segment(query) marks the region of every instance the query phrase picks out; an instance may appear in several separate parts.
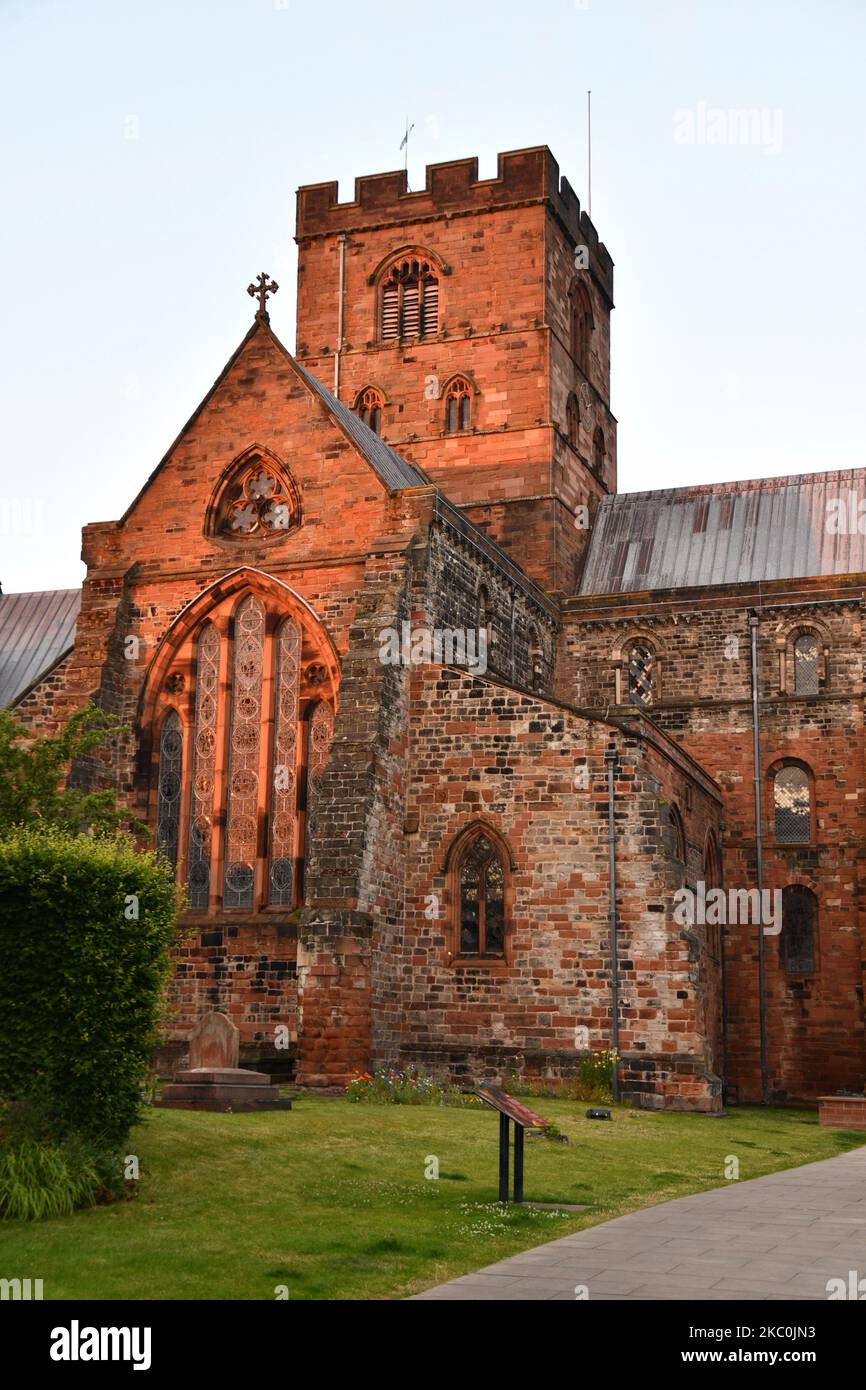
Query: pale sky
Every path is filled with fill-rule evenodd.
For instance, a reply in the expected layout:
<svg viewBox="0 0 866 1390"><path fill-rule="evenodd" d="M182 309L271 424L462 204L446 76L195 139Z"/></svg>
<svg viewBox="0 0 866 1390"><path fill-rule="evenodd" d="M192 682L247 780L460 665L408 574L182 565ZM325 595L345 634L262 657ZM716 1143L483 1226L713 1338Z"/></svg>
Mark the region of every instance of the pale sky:
<svg viewBox="0 0 866 1390"><path fill-rule="evenodd" d="M0 372L0 581L5 592L75 586L81 581L80 528L123 512L248 329L254 308L245 286L264 267L281 283L270 317L289 349L294 347L294 193L299 184L339 179L341 200L351 198L354 176L400 167L403 122L412 120L409 183L422 187L425 164L477 154L482 178L496 174L496 152L547 143L583 202L586 190L586 90L593 91L593 219L616 264L611 404L619 420L619 487L623 491L863 465L866 416L863 363L866 83L865 1L669 0L440 0L436 3L254 0L0 0L4 311Z"/></svg>

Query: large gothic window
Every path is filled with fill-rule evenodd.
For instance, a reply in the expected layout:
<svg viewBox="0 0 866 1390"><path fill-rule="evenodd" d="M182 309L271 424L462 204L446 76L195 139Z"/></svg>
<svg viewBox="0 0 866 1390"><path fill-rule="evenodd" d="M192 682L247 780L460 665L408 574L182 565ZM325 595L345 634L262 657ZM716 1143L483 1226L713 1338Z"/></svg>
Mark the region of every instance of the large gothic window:
<svg viewBox="0 0 866 1390"><path fill-rule="evenodd" d="M457 956L503 958L505 950L507 871L504 851L494 836L479 827L465 838L457 854L454 870L455 903L457 908L456 934Z"/></svg>
<svg viewBox="0 0 866 1390"><path fill-rule="evenodd" d="M380 294L380 335L383 340L433 336L438 333L438 307L439 285L435 267L430 261L420 258L408 257L401 259L391 267L381 285Z"/></svg>
<svg viewBox="0 0 866 1390"><path fill-rule="evenodd" d="M808 773L800 765L792 764L783 766L775 775L773 781L776 842L782 844L798 844L809 843L812 837L811 791Z"/></svg>
<svg viewBox="0 0 866 1390"><path fill-rule="evenodd" d="M305 623L256 592L222 599L198 628L190 621L189 635L173 655L173 669L161 689L171 693L171 706L158 708L154 718L159 721L153 807L159 847L175 866L179 881L186 884L189 907L199 910L248 912L270 907L293 909L302 899L308 812L327 762L333 727L336 668L325 641Z"/></svg>

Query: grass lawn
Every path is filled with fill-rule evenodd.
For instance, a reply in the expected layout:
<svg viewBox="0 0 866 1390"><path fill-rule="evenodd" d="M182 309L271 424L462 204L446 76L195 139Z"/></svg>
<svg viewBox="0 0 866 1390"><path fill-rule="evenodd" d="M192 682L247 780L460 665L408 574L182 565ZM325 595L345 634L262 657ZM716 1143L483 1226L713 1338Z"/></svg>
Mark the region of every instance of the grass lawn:
<svg viewBox="0 0 866 1390"><path fill-rule="evenodd" d="M142 1163L139 1193L132 1201L34 1225L0 1224L0 1276L43 1278L45 1299L273 1299L277 1285L287 1285L292 1299L398 1298L617 1214L723 1184L726 1156L738 1156L741 1180L826 1157L866 1142L866 1134L820 1129L815 1112L742 1108L721 1119L615 1108L612 1123L587 1121L584 1105L566 1101L528 1101L569 1136L569 1145L536 1139L526 1142L526 1198L591 1204L591 1211L576 1215L497 1205L498 1116L488 1109L353 1105L342 1099L303 1095L290 1112L230 1115L154 1109L128 1145ZM439 1181L424 1179L429 1155L439 1158Z"/></svg>

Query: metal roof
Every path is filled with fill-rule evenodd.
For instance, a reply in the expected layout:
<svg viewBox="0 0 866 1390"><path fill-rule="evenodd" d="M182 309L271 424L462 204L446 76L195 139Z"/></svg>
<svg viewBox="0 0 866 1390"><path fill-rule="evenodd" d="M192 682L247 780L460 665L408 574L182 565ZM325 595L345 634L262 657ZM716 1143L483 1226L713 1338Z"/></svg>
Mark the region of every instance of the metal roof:
<svg viewBox="0 0 866 1390"><path fill-rule="evenodd" d="M405 460L353 412L342 403L294 358L294 366L310 386L332 416L364 456L390 491L429 485L429 479L414 465Z"/></svg>
<svg viewBox="0 0 866 1390"><path fill-rule="evenodd" d="M77 618L81 600L81 590L74 589L25 593L0 594L0 708L14 704L36 680L60 659L73 645Z"/></svg>
<svg viewBox="0 0 866 1390"><path fill-rule="evenodd" d="M596 516L580 589L582 596L866 572L866 535L859 530L858 506L862 503L866 529L866 468L731 483L615 495L604 498Z"/></svg>

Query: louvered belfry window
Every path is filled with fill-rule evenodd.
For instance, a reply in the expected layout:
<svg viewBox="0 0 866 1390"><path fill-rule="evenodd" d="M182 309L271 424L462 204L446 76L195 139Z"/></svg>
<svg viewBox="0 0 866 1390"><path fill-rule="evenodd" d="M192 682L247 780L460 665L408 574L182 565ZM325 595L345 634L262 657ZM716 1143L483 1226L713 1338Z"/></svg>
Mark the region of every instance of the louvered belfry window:
<svg viewBox="0 0 866 1390"><path fill-rule="evenodd" d="M430 262L421 259L405 258L393 265L381 288L381 336L383 340L390 340L433 336L438 333L438 279Z"/></svg>

